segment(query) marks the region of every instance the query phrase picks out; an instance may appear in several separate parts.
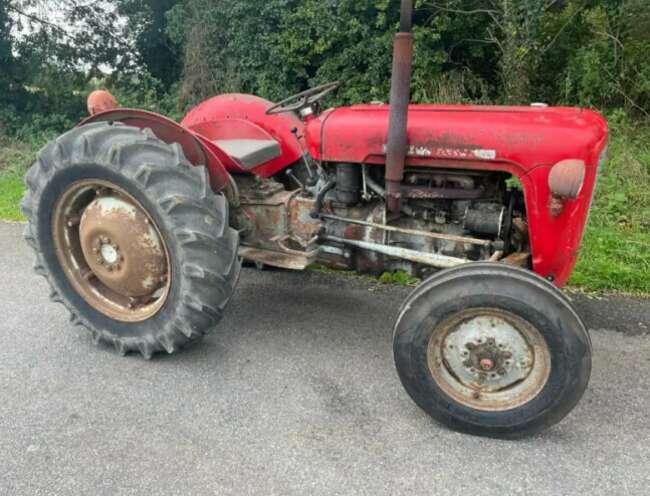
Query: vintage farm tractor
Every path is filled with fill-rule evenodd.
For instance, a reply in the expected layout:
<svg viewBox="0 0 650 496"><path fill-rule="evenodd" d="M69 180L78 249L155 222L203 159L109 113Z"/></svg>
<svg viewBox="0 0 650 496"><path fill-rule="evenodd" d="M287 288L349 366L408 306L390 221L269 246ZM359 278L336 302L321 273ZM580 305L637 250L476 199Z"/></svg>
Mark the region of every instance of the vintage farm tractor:
<svg viewBox="0 0 650 496"><path fill-rule="evenodd" d="M218 95L194 108L180 124L150 112L107 106L45 147L25 178L29 189L21 206L29 220L24 237L37 253L36 271L47 278L52 288L51 298L70 309L72 323L86 327L97 341L112 344L121 355L137 350L147 359L160 350L172 353L215 329L235 289L242 259L263 266L300 270L314 263L369 272L404 270L426 278L402 305L394 329L394 356L400 379L412 399L430 415L457 430L486 436L515 437L534 433L561 420L577 404L587 385L591 367L591 342L582 321L558 287L565 284L576 261L608 135L605 119L592 111L535 104L528 107L491 107L464 105L409 105L412 52L412 0L402 1L401 30L396 36L390 105L377 103L322 110L318 103L339 85L331 82L274 104L256 96L237 94Z"/></svg>

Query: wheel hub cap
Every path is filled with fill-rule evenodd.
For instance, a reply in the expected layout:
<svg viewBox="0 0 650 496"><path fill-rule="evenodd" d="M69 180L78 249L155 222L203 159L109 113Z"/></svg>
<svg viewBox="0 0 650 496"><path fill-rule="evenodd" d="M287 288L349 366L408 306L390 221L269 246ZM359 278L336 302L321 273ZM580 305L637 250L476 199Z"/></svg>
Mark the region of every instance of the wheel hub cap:
<svg viewBox="0 0 650 496"><path fill-rule="evenodd" d="M118 248L110 244L102 244L100 249L100 253L105 263L110 264L115 264L118 260L119 255L118 252Z"/></svg>
<svg viewBox="0 0 650 496"><path fill-rule="evenodd" d="M158 235L145 214L140 209L123 199L112 196L104 196L93 200L85 210L81 218L79 229L80 242L86 262L94 274L108 287L119 294L130 297L140 297L151 294L163 281L166 267L164 250Z"/></svg>
<svg viewBox="0 0 650 496"><path fill-rule="evenodd" d="M471 309L460 313L444 322L434 332L429 343L428 353L429 367L436 382L449 394L460 402L477 409L492 410L503 410L515 407L531 400L544 387L550 372L550 356L542 335L527 322L511 313L497 309Z"/></svg>

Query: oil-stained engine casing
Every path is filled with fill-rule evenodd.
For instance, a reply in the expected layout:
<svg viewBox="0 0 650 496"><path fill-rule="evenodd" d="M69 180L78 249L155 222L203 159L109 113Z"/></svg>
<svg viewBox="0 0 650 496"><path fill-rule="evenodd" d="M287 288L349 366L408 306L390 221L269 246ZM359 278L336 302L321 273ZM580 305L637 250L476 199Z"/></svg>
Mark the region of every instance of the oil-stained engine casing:
<svg viewBox="0 0 650 496"><path fill-rule="evenodd" d="M466 230L473 233L497 237L498 238L501 236L506 212L505 206L497 203L489 203L484 202L480 203L476 203L471 207L466 209L464 225Z"/></svg>
<svg viewBox="0 0 650 496"><path fill-rule="evenodd" d="M347 164L343 163L336 166L336 197L339 202L345 205L355 205L360 201L361 181L361 167L357 164Z"/></svg>

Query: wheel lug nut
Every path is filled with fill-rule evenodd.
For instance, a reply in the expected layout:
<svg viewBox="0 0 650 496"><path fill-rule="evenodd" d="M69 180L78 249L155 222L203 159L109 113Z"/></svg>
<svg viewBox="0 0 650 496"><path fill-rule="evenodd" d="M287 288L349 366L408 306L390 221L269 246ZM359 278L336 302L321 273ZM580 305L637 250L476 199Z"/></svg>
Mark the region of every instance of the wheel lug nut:
<svg viewBox="0 0 650 496"><path fill-rule="evenodd" d="M472 350L476 348L476 345L474 343L470 342L469 342L465 344L465 346L468 350Z"/></svg>
<svg viewBox="0 0 650 496"><path fill-rule="evenodd" d="M69 227L73 227L79 224L80 222L80 217L76 216L72 217L70 217L67 221L67 226Z"/></svg>
<svg viewBox="0 0 650 496"><path fill-rule="evenodd" d="M506 370L502 368L497 371L497 373L500 375L504 375L506 374Z"/></svg>

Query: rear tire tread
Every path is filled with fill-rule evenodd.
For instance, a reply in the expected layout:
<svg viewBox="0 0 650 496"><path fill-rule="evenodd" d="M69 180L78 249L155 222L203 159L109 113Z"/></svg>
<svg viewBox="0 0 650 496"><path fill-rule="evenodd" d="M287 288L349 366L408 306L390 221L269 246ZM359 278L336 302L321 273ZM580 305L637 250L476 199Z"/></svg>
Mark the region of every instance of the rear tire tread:
<svg viewBox="0 0 650 496"><path fill-rule="evenodd" d="M71 313L70 321L89 330L95 343L104 343L113 346L119 354L137 351L147 360L157 352L173 353L196 339L213 331L231 297L239 275L239 266L237 254L238 232L228 226L228 205L225 199L210 190L207 172L204 166L192 166L183 155L181 147L162 142L149 130L143 130L119 124L95 123L72 130L46 146L26 177L27 191L22 203L22 211L29 221L23 236L36 254L35 272L45 277L51 288L50 299L63 304ZM59 283L51 273L40 247L49 233L38 233L38 215L50 215L39 210L39 201L51 178L68 167L87 164L99 164L119 173L141 187L141 192L153 205L164 206L163 198L171 196L183 199L183 209L172 208L166 213L162 212L170 238L175 239L178 247L181 291L178 296L174 312L160 327L138 336L121 336L93 324L59 291ZM185 267L193 267L194 276L189 276ZM209 281L198 278L199 268Z"/></svg>

